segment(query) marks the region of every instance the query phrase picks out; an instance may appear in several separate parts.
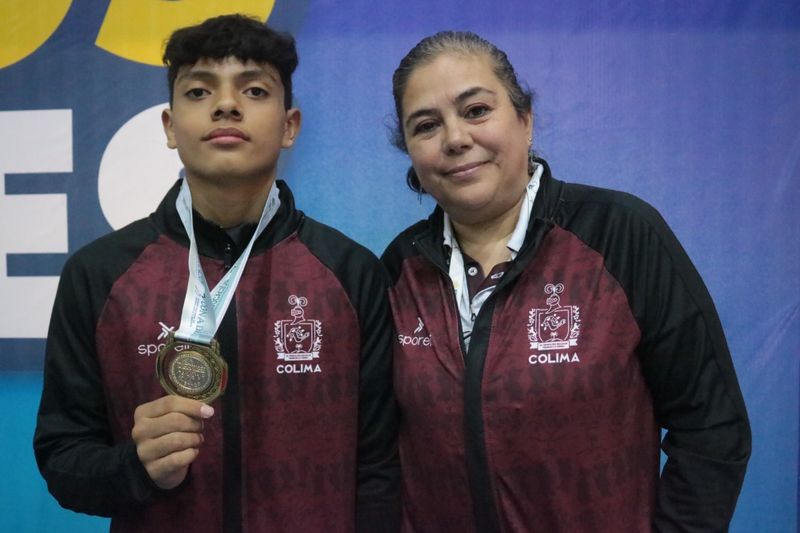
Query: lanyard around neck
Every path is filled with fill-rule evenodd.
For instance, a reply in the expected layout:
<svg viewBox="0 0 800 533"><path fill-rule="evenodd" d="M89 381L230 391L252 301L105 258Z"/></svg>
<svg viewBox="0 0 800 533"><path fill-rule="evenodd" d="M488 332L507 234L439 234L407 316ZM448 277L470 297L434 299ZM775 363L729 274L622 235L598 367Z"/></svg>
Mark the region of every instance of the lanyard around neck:
<svg viewBox="0 0 800 533"><path fill-rule="evenodd" d="M257 227L247 246L238 259L212 290L209 289L201 264L194 232L191 193L185 178L175 204L190 242L188 262L189 276L180 325L175 334L176 338L208 345L211 341L232 299L255 241L272 219L280 206L280 201L277 186L273 183L266 201Z"/></svg>

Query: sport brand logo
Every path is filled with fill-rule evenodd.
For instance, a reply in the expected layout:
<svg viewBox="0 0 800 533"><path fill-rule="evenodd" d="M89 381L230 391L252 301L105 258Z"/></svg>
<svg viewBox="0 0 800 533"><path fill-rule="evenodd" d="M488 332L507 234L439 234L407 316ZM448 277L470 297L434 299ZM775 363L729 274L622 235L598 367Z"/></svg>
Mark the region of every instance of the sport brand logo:
<svg viewBox="0 0 800 533"><path fill-rule="evenodd" d="M156 339L155 343L140 344L137 348L138 355L143 355L149 357L156 354L165 346L164 342L171 332L175 331L175 327L171 327L163 322L159 321L158 324L160 326L161 330Z"/></svg>
<svg viewBox="0 0 800 533"><path fill-rule="evenodd" d="M417 346L430 347L432 344L432 336L429 334L426 335L422 334L425 329L425 325L420 317L418 317L418 323L412 334L408 335L400 333L397 336L398 342L403 346Z"/></svg>

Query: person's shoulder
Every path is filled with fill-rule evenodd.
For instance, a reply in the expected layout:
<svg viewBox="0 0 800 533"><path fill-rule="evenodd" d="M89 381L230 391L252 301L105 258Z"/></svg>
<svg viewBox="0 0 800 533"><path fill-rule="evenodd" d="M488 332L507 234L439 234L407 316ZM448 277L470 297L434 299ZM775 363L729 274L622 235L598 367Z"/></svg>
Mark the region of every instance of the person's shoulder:
<svg viewBox="0 0 800 533"><path fill-rule="evenodd" d="M403 262L412 257L419 254L416 244L419 239L429 237L432 231L431 222L431 218L423 219L409 226L398 234L387 246L381 256L381 260L392 282L396 282L400 274Z"/></svg>
<svg viewBox="0 0 800 533"><path fill-rule="evenodd" d="M406 256L411 254L415 243L420 237L427 235L430 230L430 219L422 219L402 230L387 246L381 257L383 261L388 257L397 256Z"/></svg>
<svg viewBox="0 0 800 533"><path fill-rule="evenodd" d="M607 206L610 209L617 209L635 211L647 211L655 209L650 204L641 198L631 193L614 189L577 183L569 183L565 182L562 197L565 202L590 204L594 203Z"/></svg>
<svg viewBox="0 0 800 533"><path fill-rule="evenodd" d="M359 308L364 305L374 305L378 294L382 293L388 285L388 277L383 266L373 252L338 230L305 215L298 231L298 238L308 252L337 279L355 306Z"/></svg>
<svg viewBox="0 0 800 533"><path fill-rule="evenodd" d="M585 243L605 256L627 250L632 250L639 254L647 253L651 254L664 253L676 257L686 255L682 247L671 229L659 211L647 201L633 194L606 188L576 184L564 184L558 207L552 219L555 224L580 238Z"/></svg>
<svg viewBox="0 0 800 533"><path fill-rule="evenodd" d="M373 252L339 230L305 215L298 232L299 238L311 252L326 264L351 268L355 266L363 266L369 268L373 268L379 265L379 261Z"/></svg>
<svg viewBox="0 0 800 533"><path fill-rule="evenodd" d="M66 261L64 271L66 272L79 270L92 274L116 270L122 265L130 264L141 252L144 247L158 237L158 232L150 218L144 218L133 222L124 227L103 235L84 245L74 252Z"/></svg>
<svg viewBox="0 0 800 533"><path fill-rule="evenodd" d="M561 215L566 219L570 219L578 215L582 215L586 218L593 219L597 222L603 221L608 222L613 221L642 224L647 227L659 231L665 228L666 224L661 214L652 204L633 194L613 189L574 183L564 183L562 195L563 209Z"/></svg>

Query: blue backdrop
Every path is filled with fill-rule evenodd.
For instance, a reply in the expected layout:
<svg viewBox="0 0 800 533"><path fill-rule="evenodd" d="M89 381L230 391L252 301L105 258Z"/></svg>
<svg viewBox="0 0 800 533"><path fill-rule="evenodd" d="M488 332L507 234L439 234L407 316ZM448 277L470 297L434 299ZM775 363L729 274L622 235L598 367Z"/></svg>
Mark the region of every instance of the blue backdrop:
<svg viewBox="0 0 800 533"><path fill-rule="evenodd" d="M223 11L244 10L296 35L300 58L294 89L305 120L299 141L282 159L280 175L292 185L300 208L379 252L399 230L427 214L433 205L404 188L406 157L389 146L387 125L392 112L391 74L402 56L421 38L440 29L472 29L505 49L520 75L536 91L534 145L559 178L629 191L654 204L669 222L703 276L716 303L728 337L752 423L754 451L732 527L735 532L784 532L797 530L800 309L800 6L796 0L548 1L396 0L282 0L174 1L4 0L0 12L5 27L0 35L0 403L4 411L0 492L0 531L89 531L106 529L108 521L63 511L49 495L33 461L31 443L41 381L44 340L58 274L67 256L92 239L149 213L181 169L174 153L166 150L158 115L168 98L164 69L157 64L161 41L171 28Z"/></svg>

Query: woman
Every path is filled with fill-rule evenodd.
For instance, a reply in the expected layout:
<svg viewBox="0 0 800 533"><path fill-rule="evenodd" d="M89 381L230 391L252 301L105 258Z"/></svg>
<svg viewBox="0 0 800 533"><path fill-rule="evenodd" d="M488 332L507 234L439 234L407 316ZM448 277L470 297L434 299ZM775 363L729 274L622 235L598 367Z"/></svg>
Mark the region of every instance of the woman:
<svg viewBox="0 0 800 533"><path fill-rule="evenodd" d="M413 162L406 179L413 190L431 194L438 205L431 216L402 232L382 256L392 276L391 298L398 335L395 350L395 385L402 412L400 449L403 470L404 526L406 531L535 531L552 532L723 531L731 518L750 452L749 423L721 326L704 284L670 230L654 209L632 195L556 181L546 162L531 155L532 110L530 93L522 89L504 52L472 33L443 32L422 40L401 62L392 79L397 116L396 143ZM669 459L659 475L660 428L667 429L662 445Z"/></svg>

